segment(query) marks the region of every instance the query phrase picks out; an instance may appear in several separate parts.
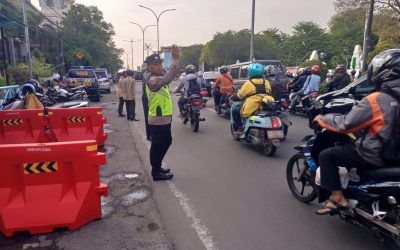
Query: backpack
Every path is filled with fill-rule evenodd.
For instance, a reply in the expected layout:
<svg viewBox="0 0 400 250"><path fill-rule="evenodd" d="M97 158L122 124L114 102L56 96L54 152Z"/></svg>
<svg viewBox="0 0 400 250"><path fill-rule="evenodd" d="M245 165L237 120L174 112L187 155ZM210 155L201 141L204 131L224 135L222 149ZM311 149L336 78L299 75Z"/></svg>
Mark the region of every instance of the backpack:
<svg viewBox="0 0 400 250"><path fill-rule="evenodd" d="M393 94L391 89L388 89L381 92L388 94L397 101L397 105L393 106L395 110L393 120L394 124L391 131L389 139L381 138L382 145L381 158L388 164L395 166L400 166L400 99Z"/></svg>
<svg viewBox="0 0 400 250"><path fill-rule="evenodd" d="M192 79L188 81L189 83L189 87L187 91L188 92L188 96L194 95L195 94L200 95L200 87L197 81L197 78L193 78L195 79Z"/></svg>

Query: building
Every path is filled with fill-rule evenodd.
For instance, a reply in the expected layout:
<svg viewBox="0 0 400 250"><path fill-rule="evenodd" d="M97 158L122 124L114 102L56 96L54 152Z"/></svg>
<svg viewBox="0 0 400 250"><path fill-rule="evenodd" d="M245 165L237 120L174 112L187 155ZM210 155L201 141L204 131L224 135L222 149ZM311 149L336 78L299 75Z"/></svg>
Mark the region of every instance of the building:
<svg viewBox="0 0 400 250"><path fill-rule="evenodd" d="M39 3L41 10L42 14L48 17L53 23L60 22L61 22L63 15L64 17L66 12L67 13L71 7L75 2L74 0L40 0Z"/></svg>

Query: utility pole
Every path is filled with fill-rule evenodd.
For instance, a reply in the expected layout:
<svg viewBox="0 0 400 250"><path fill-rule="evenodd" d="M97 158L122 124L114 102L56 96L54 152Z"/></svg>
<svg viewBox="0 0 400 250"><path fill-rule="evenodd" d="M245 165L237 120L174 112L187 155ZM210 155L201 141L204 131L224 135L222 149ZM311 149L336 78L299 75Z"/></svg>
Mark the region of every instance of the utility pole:
<svg viewBox="0 0 400 250"><path fill-rule="evenodd" d="M152 44L150 44L146 43L145 46L145 47L147 51L147 58L149 55L149 50L153 49L152 48Z"/></svg>
<svg viewBox="0 0 400 250"><path fill-rule="evenodd" d="M5 41L4 30L1 26L1 32L2 46L3 62L4 64L5 74L7 86L9 86L8 68L7 57L5 47Z"/></svg>
<svg viewBox="0 0 400 250"><path fill-rule="evenodd" d="M367 9L366 14L366 19L364 35L363 49L363 53L362 58L361 67L360 71L363 72L366 70L367 63L367 59L371 44L371 30L374 10L375 0L370 0L369 8Z"/></svg>
<svg viewBox="0 0 400 250"><path fill-rule="evenodd" d="M252 0L252 18L251 29L251 33L250 50L250 61L253 61L254 59L254 33L255 17L255 0Z"/></svg>
<svg viewBox="0 0 400 250"><path fill-rule="evenodd" d="M32 71L32 61L30 47L29 34L29 30L27 18L26 9L26 0L22 0L23 21L25 28L25 44L27 52L28 61L29 75L31 80L33 78Z"/></svg>
<svg viewBox="0 0 400 250"><path fill-rule="evenodd" d="M132 53L131 60L131 64L132 70L134 69L133 58L133 54L134 56L133 51L133 44L134 42L138 42L141 40L133 41L132 39L130 40L123 40L123 41L132 43L131 44L131 55Z"/></svg>

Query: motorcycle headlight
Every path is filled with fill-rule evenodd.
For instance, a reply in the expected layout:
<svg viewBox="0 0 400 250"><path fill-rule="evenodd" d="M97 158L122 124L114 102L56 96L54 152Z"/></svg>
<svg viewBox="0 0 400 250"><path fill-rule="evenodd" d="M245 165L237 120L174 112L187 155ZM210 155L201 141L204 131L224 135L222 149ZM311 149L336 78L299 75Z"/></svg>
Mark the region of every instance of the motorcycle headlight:
<svg viewBox="0 0 400 250"><path fill-rule="evenodd" d="M317 100L315 102L314 100L313 107L316 109L322 109L323 107L323 103L321 101Z"/></svg>

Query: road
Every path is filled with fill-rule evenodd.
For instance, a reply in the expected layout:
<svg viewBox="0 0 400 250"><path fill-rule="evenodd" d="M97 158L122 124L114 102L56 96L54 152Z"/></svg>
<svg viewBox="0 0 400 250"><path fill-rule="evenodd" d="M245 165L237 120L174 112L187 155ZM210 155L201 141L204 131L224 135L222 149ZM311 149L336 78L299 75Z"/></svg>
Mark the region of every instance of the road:
<svg viewBox="0 0 400 250"><path fill-rule="evenodd" d="M190 125L184 126L175 114L172 127L173 143L165 159L166 165L172 169L175 177L171 182L158 182L153 184L155 198L157 202L168 232L177 249L227 249L231 250L256 249L339 249L343 250L366 249L384 249L383 245L366 231L344 222L337 217L318 216L313 213L320 206L316 202L304 205L292 196L288 188L285 175L287 161L295 152L293 148L304 136L312 133L305 118L295 116L291 118L294 124L289 130L288 138L281 146L274 157L268 158L252 147L233 140L230 134L229 121L217 115L212 109L214 103L210 100L206 109L202 109L202 117L206 118L205 122L200 124L199 133L192 133ZM135 125L135 130L143 136L145 127L142 122ZM141 154L148 155L148 144L142 144ZM139 102L137 112L143 121L142 105ZM140 100L141 91L138 87L137 100ZM175 105L175 113L177 113L176 101L178 97L174 97ZM171 89L177 84L173 82Z"/></svg>

